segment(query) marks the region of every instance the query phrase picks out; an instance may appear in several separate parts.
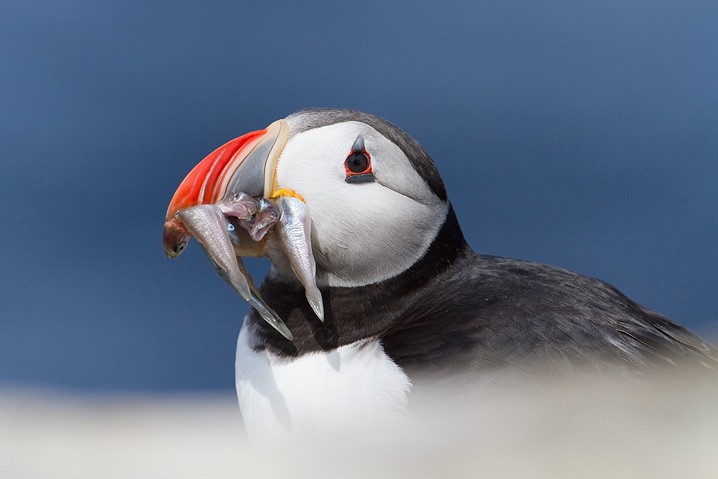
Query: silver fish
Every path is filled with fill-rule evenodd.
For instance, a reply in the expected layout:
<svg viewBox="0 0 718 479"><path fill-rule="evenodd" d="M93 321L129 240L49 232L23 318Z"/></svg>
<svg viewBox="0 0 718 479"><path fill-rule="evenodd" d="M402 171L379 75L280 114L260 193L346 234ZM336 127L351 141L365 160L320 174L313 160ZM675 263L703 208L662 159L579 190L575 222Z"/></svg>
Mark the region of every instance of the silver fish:
<svg viewBox="0 0 718 479"><path fill-rule="evenodd" d="M225 217L219 206L203 204L180 210L177 215L191 235L199 241L218 273L253 307L258 311L262 318L266 321L287 339L292 340L292 334L281 319L261 298L255 285L240 259L236 256L229 234Z"/></svg>
<svg viewBox="0 0 718 479"><path fill-rule="evenodd" d="M275 227L279 242L289 261L291 268L304 287L307 300L319 319L324 322L324 308L321 293L316 284L316 265L311 246L311 217L307 205L299 199L289 196L282 196L276 202L279 213L279 220Z"/></svg>
<svg viewBox="0 0 718 479"><path fill-rule="evenodd" d="M266 198L255 198L245 193L241 193L229 199L222 200L216 204L226 217L233 217L237 219L238 224L246 230L254 242L258 242L262 240L267 233L278 221L278 215L273 205ZM239 244L239 238L235 239Z"/></svg>
<svg viewBox="0 0 718 479"><path fill-rule="evenodd" d="M260 241L266 234L278 221L278 214L273 205L266 198L262 198L258 200L257 210L254 216L250 219L240 220L239 224L248 231L252 239L256 242Z"/></svg>
<svg viewBox="0 0 718 479"><path fill-rule="evenodd" d="M217 202L216 205L225 216L232 216L241 219L248 219L254 217L259 207L259 200L245 193L241 193Z"/></svg>

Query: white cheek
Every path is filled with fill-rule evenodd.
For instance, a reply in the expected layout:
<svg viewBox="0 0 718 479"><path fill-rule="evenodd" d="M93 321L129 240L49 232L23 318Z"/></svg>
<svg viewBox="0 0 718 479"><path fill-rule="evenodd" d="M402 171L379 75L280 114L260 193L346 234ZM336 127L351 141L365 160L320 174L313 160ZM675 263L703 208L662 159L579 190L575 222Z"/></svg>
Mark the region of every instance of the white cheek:
<svg viewBox="0 0 718 479"><path fill-rule="evenodd" d="M335 286L357 286L383 280L396 275L407 269L423 255L444 220L446 211L437 214L436 210L393 192L387 193L386 189L376 185L365 185L362 190L361 203L340 201L328 206L323 214L317 216L317 231L316 254L319 262L328 266L326 282Z"/></svg>
<svg viewBox="0 0 718 479"><path fill-rule="evenodd" d="M369 126L351 122L305 132L292 139L287 145L277 166L277 182L279 187L295 189L307 201L314 225L312 241L317 262L319 283L334 286L356 286L384 280L406 270L422 256L445 219L449 207L431 192L398 147L390 143ZM357 184L345 182L344 160L359 131L365 137L368 152L374 145L373 165L378 182Z"/></svg>

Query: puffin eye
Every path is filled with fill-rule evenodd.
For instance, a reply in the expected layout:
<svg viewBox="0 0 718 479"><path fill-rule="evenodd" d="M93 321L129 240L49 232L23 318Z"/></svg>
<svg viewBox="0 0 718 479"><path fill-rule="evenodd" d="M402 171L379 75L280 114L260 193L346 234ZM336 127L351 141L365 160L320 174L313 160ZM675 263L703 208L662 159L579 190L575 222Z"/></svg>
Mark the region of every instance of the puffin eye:
<svg viewBox="0 0 718 479"><path fill-rule="evenodd" d="M360 174L366 171L369 165L369 159L365 153L360 152L358 153L353 153L348 156L346 160L346 167L350 173Z"/></svg>
<svg viewBox="0 0 718 479"><path fill-rule="evenodd" d="M374 177L371 162L371 158L365 148L363 136L358 136L353 145L351 151L344 162L346 176L345 181L348 183L361 183L374 181Z"/></svg>

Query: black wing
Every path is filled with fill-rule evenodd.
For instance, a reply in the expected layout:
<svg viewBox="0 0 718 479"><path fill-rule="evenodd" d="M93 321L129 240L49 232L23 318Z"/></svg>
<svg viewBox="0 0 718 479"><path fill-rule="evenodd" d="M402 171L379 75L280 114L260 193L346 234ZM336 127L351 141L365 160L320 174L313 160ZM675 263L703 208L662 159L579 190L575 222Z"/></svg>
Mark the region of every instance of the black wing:
<svg viewBox="0 0 718 479"><path fill-rule="evenodd" d="M403 318L381 337L388 354L404 367L423 367L441 371L461 367L489 371L521 364L534 367L599 370L615 366L636 370L664 367L673 368L693 367L718 369L718 355L713 346L669 319L641 307L607 283L558 268L517 260L488 256L476 256L468 248L447 271L437 277L414 297Z"/></svg>

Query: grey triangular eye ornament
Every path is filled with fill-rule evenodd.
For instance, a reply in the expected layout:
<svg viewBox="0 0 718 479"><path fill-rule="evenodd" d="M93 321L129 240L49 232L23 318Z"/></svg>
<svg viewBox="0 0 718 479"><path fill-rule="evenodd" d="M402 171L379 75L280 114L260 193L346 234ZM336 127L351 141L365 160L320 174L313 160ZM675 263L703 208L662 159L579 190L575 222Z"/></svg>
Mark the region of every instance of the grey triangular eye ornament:
<svg viewBox="0 0 718 479"><path fill-rule="evenodd" d="M364 139L360 134L353 143L351 150L344 163L346 176L345 181L348 183L365 183L374 181L374 176L372 168L371 157L366 150Z"/></svg>

